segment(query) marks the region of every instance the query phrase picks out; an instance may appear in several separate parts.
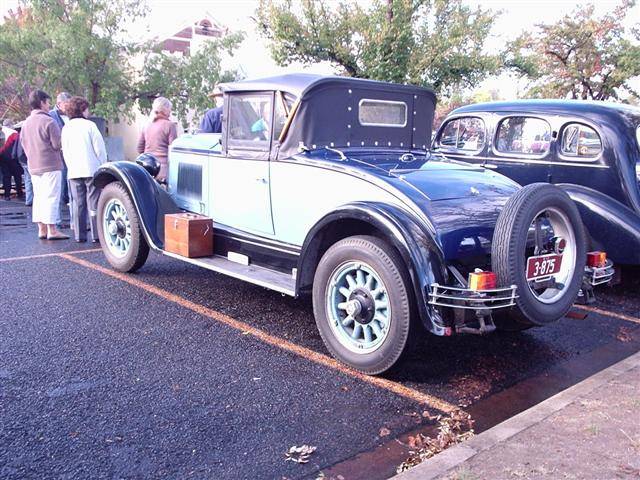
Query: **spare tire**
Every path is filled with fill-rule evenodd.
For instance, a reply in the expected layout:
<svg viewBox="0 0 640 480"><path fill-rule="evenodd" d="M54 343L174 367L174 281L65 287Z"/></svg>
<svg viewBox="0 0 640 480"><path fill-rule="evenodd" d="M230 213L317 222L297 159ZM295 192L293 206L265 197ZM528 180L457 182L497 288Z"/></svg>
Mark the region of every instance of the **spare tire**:
<svg viewBox="0 0 640 480"><path fill-rule="evenodd" d="M581 286L586 259L586 235L577 206L564 191L554 185L543 183L535 183L523 187L508 200L497 220L492 245L492 269L497 275L500 286L507 287L513 285L517 287L516 307L511 312L504 312L496 316L496 327L508 330L515 330L544 325L562 318L572 307Z"/></svg>

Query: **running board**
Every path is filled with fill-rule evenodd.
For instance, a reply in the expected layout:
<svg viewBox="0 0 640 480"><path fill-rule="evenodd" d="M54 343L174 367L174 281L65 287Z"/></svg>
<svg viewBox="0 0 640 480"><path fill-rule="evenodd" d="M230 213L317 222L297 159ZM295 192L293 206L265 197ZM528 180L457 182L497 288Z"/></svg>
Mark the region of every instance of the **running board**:
<svg viewBox="0 0 640 480"><path fill-rule="evenodd" d="M223 256L215 255L211 257L195 258L189 258L171 252L161 251L164 255L187 262L206 269L210 270L282 293L291 296L295 297L295 280L291 275L255 265L243 265L229 260Z"/></svg>

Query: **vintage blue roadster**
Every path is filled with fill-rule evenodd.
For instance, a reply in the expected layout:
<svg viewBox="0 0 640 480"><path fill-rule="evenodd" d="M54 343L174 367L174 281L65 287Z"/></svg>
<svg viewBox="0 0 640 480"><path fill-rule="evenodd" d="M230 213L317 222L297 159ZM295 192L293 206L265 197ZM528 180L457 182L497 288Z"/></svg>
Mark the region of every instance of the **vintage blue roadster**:
<svg viewBox="0 0 640 480"><path fill-rule="evenodd" d="M571 100L522 100L510 102L494 102L471 105L456 109L445 119L434 140L434 150L452 159L480 164L511 178L522 185L538 182L549 182L563 189L576 202L587 230L590 248L606 250L615 263L640 265L640 108L628 105Z"/></svg>
<svg viewBox="0 0 640 480"><path fill-rule="evenodd" d="M433 157L428 150L436 96L428 89L356 79L300 74L224 84L223 133L183 135L170 146L168 190L154 180L158 164L147 155L137 161L104 164L93 180L101 191L98 207L99 233L103 251L113 268L128 273L142 267L150 250L290 295L311 294L317 326L329 351L347 365L372 375L391 369L419 333L421 325L434 334L486 333L499 328L521 329L549 323L568 313L582 285L586 254L584 231L576 205L561 189L545 183L523 187L503 176L469 164ZM175 212L193 212L213 219L214 255L192 259L166 250L163 218Z"/></svg>

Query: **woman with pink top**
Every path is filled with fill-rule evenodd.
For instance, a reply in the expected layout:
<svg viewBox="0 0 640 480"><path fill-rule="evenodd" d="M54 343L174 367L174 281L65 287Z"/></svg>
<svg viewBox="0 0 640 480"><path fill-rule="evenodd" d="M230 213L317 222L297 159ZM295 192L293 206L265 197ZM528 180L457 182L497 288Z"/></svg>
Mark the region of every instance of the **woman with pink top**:
<svg viewBox="0 0 640 480"><path fill-rule="evenodd" d="M140 135L137 148L138 153L149 153L155 156L160 164L161 168L156 177L159 183L166 183L168 172L168 149L171 142L177 138L177 134L176 125L169 118L171 114L172 105L170 101L163 97L158 97L153 102L150 116L151 122L143 130Z"/></svg>

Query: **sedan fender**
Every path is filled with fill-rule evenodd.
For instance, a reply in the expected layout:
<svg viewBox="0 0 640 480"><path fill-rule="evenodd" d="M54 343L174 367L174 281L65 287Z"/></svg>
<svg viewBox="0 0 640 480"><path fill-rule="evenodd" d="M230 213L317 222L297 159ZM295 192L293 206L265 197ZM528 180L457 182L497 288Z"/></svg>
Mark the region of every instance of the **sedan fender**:
<svg viewBox="0 0 640 480"><path fill-rule="evenodd" d="M142 225L142 229L146 240L150 247L156 250L161 250L164 246L164 215L181 211L168 194L142 166L131 162L122 161L103 164L93 176L93 185L100 191L108 184L117 181L121 182L134 204Z"/></svg>
<svg viewBox="0 0 640 480"><path fill-rule="evenodd" d="M319 220L309 232L303 244L298 265L298 274L296 280L296 291L308 289L313 282L316 266L324 253L333 243L347 236L366 233L378 232L381 236L398 250L408 270L420 316L425 327L430 331L438 335L445 335L445 327L440 312L434 307L428 304L428 289L430 284L447 281L448 276L441 248L429 232L429 226L424 224L412 214L398 206L381 203L354 202L340 207Z"/></svg>
<svg viewBox="0 0 640 480"><path fill-rule="evenodd" d="M571 184L558 184L574 201L578 207L585 225L594 243L593 247L604 250L614 262L624 264L640 264L640 218L636 212L607 195L587 187Z"/></svg>

